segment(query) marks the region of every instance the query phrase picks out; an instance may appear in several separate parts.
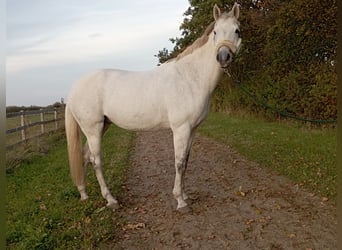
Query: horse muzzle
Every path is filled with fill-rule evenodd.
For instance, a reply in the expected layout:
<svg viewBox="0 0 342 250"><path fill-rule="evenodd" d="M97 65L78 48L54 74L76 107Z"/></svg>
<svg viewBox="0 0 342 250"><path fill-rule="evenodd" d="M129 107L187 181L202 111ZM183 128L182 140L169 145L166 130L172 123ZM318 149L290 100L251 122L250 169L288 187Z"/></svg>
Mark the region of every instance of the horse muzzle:
<svg viewBox="0 0 342 250"><path fill-rule="evenodd" d="M233 55L232 51L228 48L229 47L224 46L220 47L217 53L216 60L221 64L219 65L223 68L227 68L232 61L234 53Z"/></svg>
<svg viewBox="0 0 342 250"><path fill-rule="evenodd" d="M234 56L238 53L239 47L236 46L231 42L227 40L222 40L217 46L217 53L216 60L221 64L219 65L223 68L227 68L232 61ZM239 46L240 44L240 40L238 44Z"/></svg>

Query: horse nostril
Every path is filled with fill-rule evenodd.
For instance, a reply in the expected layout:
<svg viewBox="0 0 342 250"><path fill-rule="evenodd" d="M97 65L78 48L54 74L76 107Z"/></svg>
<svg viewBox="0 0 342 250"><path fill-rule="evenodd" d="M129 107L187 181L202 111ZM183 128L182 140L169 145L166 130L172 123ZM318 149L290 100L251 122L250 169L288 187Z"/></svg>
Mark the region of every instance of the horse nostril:
<svg viewBox="0 0 342 250"><path fill-rule="evenodd" d="M228 48L223 47L223 48L220 49L216 56L216 60L222 65L224 65L228 63L230 63L232 56Z"/></svg>

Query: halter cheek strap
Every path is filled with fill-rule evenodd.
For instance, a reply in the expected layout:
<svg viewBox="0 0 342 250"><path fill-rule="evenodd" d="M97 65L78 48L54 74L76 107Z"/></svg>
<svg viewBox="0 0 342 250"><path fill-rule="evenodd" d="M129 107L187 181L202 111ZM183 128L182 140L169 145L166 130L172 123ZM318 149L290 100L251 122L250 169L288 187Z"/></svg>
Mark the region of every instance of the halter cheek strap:
<svg viewBox="0 0 342 250"><path fill-rule="evenodd" d="M224 40L220 42L216 45L216 50L218 51L221 47L225 46L229 48L234 55L238 52L238 50L237 46L234 45L231 41L227 40Z"/></svg>

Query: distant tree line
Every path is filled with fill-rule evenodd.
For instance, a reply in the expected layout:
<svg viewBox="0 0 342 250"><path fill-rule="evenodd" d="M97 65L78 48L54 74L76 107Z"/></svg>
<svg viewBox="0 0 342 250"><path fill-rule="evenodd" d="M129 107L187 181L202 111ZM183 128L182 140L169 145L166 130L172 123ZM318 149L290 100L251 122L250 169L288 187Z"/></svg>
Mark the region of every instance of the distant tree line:
<svg viewBox="0 0 342 250"><path fill-rule="evenodd" d="M230 111L243 109L249 111L267 113L264 103L276 110L281 110L294 116L307 117L314 119L337 119L337 78L336 65L337 39L337 0L239 0L242 46L239 55L231 66L231 78L224 77L214 93L213 108L217 110ZM212 8L215 3L227 10L233 6L234 1L212 0L189 0L190 7L183 13L185 17L180 27L182 37L169 38L175 47L170 51L164 48L156 55L162 63L176 56L201 35L212 20ZM249 96L234 83L239 83L254 96Z"/></svg>
<svg viewBox="0 0 342 250"><path fill-rule="evenodd" d="M46 108L52 108L50 109L56 108L60 108L63 104L59 102L55 102L54 104L46 106L37 106L33 105L29 106L7 106L6 109L6 113L19 112L23 110L24 111L41 110L39 109Z"/></svg>

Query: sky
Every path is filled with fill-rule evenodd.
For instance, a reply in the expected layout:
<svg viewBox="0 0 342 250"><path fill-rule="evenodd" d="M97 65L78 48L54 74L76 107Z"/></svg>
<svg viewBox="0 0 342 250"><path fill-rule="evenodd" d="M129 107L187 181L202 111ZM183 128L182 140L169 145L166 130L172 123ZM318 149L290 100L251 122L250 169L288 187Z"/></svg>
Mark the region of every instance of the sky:
<svg viewBox="0 0 342 250"><path fill-rule="evenodd" d="M187 0L142 0L138 1L122 0L12 0L7 2L6 93L6 106L28 106L33 105L44 106L58 102L63 98L67 100L68 92L72 84L84 74L91 71L102 68L112 68L143 71L156 67L158 60L154 55L164 48L172 49L173 45L168 39L172 37L179 37L181 33L179 27L183 20L183 14L189 5Z"/></svg>

